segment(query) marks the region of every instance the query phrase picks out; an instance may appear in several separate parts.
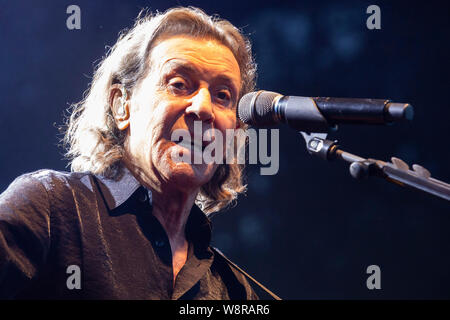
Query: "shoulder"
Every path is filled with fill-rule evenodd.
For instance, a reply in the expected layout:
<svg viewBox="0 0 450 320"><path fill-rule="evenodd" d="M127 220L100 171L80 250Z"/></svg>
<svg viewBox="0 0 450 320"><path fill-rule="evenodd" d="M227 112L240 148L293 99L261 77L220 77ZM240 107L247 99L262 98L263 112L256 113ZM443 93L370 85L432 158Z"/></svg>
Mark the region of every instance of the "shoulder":
<svg viewBox="0 0 450 320"><path fill-rule="evenodd" d="M21 177L27 177L40 183L49 191L53 191L51 190L58 187L72 187L78 185L83 185L91 187L92 183L92 179L93 175L89 172L73 172L59 171L48 169L43 169L28 173Z"/></svg>
<svg viewBox="0 0 450 320"><path fill-rule="evenodd" d="M11 200L23 202L32 202L36 200L41 202L47 198L47 203L54 195L59 195L60 197L67 196L67 192L71 192L74 187L78 186L81 188L88 188L92 190L92 175L88 172L67 172L48 169L43 169L23 174L17 177L0 196L0 201L6 201Z"/></svg>
<svg viewBox="0 0 450 320"><path fill-rule="evenodd" d="M81 183L85 184L89 180L92 175L88 172L70 172L60 171L49 169L42 169L33 172L27 173L21 176L16 179L29 180L34 181L40 183L44 186L49 190L56 186L65 185L70 185L75 183Z"/></svg>

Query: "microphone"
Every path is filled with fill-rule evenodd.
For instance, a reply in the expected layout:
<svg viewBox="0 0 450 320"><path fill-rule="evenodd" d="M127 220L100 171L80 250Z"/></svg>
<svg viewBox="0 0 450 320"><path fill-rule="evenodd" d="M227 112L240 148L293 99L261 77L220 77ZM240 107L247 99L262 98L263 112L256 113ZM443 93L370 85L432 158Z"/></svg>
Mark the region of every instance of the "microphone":
<svg viewBox="0 0 450 320"><path fill-rule="evenodd" d="M262 91L251 92L245 95L240 99L237 112L241 122L257 127L272 127L280 123L284 123L297 130L308 132L328 132L329 128L339 124L389 124L396 121L412 120L414 114L413 107L407 103L395 103L385 99L336 98L324 97L314 97L284 96L276 92Z"/></svg>

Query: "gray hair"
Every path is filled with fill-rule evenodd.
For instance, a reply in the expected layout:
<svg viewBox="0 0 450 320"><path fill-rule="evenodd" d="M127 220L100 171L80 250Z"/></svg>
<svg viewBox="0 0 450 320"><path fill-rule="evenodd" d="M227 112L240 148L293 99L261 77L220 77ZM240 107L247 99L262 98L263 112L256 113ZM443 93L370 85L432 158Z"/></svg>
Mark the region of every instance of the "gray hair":
<svg viewBox="0 0 450 320"><path fill-rule="evenodd" d="M115 45L108 50L106 55L97 66L94 72L93 80L82 101L72 105L71 113L67 120L63 142L67 150L66 157L70 160L71 171L87 171L115 179L120 178L124 152L125 132L118 129L113 116L110 98L110 89L112 85L118 83L122 85L130 92L146 75L150 67L148 62L152 47L159 38L181 35L187 35L192 37L216 40L229 48L237 60L241 74L241 91L238 98L255 89L256 67L252 56L250 42L240 31L229 22L216 16L209 16L200 9L180 7L167 10L163 13L150 14L142 10L131 29L122 31ZM243 182L243 173L244 165L236 163L230 164L221 164L210 181L203 185L195 201L205 213L218 211L226 207L236 199L239 194L245 191L246 187ZM238 150L245 147L245 142L237 146ZM243 139L236 138L236 144ZM244 124L240 123L241 127L246 128Z"/></svg>

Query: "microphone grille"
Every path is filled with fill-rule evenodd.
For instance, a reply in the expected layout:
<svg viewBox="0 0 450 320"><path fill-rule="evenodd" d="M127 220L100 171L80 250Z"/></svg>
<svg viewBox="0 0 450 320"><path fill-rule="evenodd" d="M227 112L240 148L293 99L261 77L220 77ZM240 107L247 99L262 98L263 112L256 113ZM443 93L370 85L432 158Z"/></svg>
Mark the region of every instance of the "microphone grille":
<svg viewBox="0 0 450 320"><path fill-rule="evenodd" d="M251 116L252 110L251 112L252 107L251 104L254 97L256 96L257 92L251 92L246 94L241 98L239 102L237 112L238 110L238 116L241 121L247 124L251 123Z"/></svg>
<svg viewBox="0 0 450 320"><path fill-rule="evenodd" d="M238 115L241 120L245 123L253 125L262 126L273 125L273 119L272 115L273 109L273 100L281 94L269 91L258 91L256 92L251 92L243 96L240 100L238 107Z"/></svg>

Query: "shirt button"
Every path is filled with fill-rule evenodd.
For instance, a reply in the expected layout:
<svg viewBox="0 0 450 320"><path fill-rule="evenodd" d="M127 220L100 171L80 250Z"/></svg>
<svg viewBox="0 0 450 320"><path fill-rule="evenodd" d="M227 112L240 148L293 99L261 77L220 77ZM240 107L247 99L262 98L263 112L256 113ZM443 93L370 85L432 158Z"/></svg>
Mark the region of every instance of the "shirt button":
<svg viewBox="0 0 450 320"><path fill-rule="evenodd" d="M140 194L138 200L139 198L139 201L143 203L147 201L148 199L148 198L147 194L143 192L143 193Z"/></svg>
<svg viewBox="0 0 450 320"><path fill-rule="evenodd" d="M166 243L162 240L156 240L155 242L155 246L160 248L164 246L165 244Z"/></svg>

